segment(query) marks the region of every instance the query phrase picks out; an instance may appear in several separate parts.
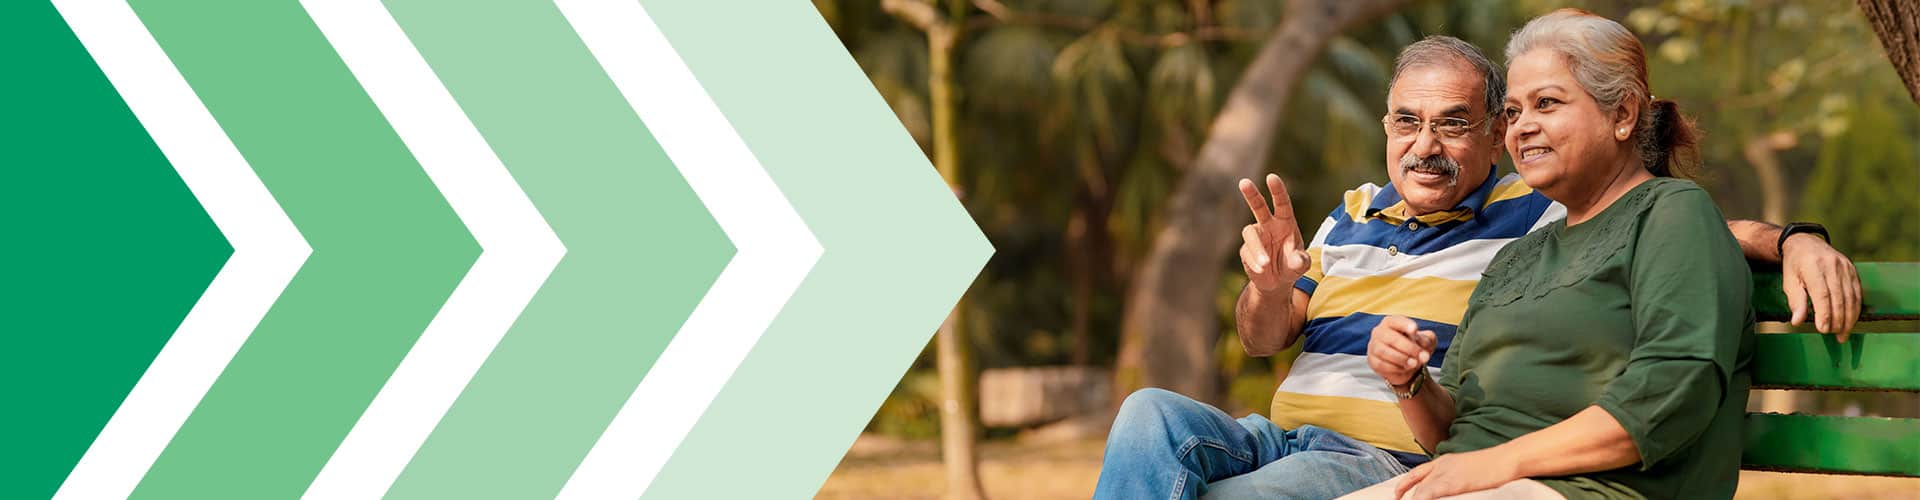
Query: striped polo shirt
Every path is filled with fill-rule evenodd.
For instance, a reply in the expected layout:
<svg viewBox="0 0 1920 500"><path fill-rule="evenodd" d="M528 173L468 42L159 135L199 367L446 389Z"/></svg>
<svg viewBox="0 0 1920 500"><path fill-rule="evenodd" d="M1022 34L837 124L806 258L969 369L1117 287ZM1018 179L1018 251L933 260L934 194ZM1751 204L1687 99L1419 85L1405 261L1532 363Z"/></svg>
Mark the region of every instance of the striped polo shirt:
<svg viewBox="0 0 1920 500"><path fill-rule="evenodd" d="M1516 173L1497 178L1491 173L1473 193L1454 209L1414 216L1391 184L1381 188L1370 183L1346 192L1343 204L1323 221L1308 248L1312 266L1295 286L1311 296L1300 351L1274 395L1270 416L1277 425L1290 430L1309 423L1388 450L1423 454L1404 421L1391 388L1366 365L1366 349L1373 328L1386 315L1403 315L1437 334L1438 346L1426 367L1437 378L1446 352L1481 274L1501 246L1565 216L1565 208L1530 189Z"/></svg>

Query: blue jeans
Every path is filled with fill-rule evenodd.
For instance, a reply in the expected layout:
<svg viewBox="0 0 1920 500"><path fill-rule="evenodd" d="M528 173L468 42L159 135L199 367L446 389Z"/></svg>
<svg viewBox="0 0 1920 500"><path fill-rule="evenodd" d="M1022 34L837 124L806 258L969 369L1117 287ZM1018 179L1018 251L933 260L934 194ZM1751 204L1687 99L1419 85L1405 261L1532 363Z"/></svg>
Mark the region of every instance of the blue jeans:
<svg viewBox="0 0 1920 500"><path fill-rule="evenodd" d="M1124 401L1108 440L1094 499L1194 499L1198 497L1332 499L1387 480L1426 460L1423 456L1385 450L1309 424L1287 432L1257 413L1235 420L1221 410L1169 391L1149 388L1135 392Z"/></svg>

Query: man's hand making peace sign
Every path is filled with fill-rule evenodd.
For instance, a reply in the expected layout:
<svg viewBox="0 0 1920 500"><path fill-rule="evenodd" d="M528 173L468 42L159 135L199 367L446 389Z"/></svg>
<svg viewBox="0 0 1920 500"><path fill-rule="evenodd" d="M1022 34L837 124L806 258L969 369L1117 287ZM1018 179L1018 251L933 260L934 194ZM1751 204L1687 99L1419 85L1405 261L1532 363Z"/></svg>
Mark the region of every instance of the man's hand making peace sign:
<svg viewBox="0 0 1920 500"><path fill-rule="evenodd" d="M1243 244L1240 250L1240 256L1250 284L1265 296L1289 288L1308 270L1310 263L1286 187L1280 177L1270 173L1265 179L1273 198L1273 208L1269 209L1267 202L1251 179L1239 180L1238 187L1255 217L1255 222L1242 229Z"/></svg>

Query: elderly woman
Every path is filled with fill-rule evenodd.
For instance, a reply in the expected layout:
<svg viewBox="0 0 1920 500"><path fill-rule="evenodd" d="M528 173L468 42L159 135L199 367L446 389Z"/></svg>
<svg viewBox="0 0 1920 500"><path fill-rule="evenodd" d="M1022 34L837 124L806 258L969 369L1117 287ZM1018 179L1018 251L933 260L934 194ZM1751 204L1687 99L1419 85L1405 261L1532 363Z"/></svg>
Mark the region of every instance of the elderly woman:
<svg viewBox="0 0 1920 500"><path fill-rule="evenodd" d="M1624 498L1728 498L1734 494L1739 464L1740 424L1747 397L1751 349L1750 277L1739 247L1706 192L1676 175L1694 161L1696 132L1671 103L1650 96L1642 45L1619 23L1570 8L1534 19L1514 34L1508 47L1505 147L1526 183L1567 208L1568 216L1499 250L1473 295L1435 384L1424 368L1435 339L1406 318L1388 318L1375 328L1368 349L1370 368L1396 386L1401 411L1420 444L1438 456L1435 460L1353 497Z"/></svg>

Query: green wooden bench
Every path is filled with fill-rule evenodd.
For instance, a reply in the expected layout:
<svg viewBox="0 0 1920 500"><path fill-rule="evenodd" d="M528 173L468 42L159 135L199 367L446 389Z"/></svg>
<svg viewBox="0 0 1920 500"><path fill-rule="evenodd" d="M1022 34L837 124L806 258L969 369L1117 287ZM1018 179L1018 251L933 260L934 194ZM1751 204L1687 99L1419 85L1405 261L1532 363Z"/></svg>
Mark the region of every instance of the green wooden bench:
<svg viewBox="0 0 1920 500"><path fill-rule="evenodd" d="M1815 333L1758 334L1752 374L1755 389L1836 390L1920 393L1920 332L1886 333L1868 322L1920 320L1920 263L1861 263L1857 265L1864 292L1860 326L1844 345L1830 335ZM1797 414L1747 413L1743 469L1792 472L1920 477L1920 418L1847 417ZM1759 321L1786 321L1790 315L1777 272L1755 271L1754 308Z"/></svg>

